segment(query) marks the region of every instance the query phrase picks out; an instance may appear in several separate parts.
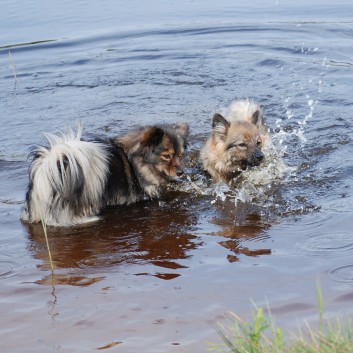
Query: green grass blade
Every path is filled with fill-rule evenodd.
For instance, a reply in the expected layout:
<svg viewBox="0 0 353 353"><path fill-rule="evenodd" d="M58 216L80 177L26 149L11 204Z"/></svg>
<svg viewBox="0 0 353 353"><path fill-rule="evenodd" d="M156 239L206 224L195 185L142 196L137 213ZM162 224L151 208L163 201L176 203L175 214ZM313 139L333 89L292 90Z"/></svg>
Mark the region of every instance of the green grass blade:
<svg viewBox="0 0 353 353"><path fill-rule="evenodd" d="M51 253L48 238L47 229L45 221L42 218L41 222L43 229L46 241L46 244L48 252L50 264L51 270L53 275L54 273L54 268Z"/></svg>

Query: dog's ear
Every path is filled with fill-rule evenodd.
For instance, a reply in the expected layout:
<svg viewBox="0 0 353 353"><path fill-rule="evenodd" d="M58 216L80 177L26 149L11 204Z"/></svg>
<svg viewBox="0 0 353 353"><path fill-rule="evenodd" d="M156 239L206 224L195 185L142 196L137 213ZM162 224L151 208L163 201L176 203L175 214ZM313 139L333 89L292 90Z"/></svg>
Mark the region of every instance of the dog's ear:
<svg viewBox="0 0 353 353"><path fill-rule="evenodd" d="M260 137L262 145L263 146L265 146L267 140L267 136L265 134L261 134Z"/></svg>
<svg viewBox="0 0 353 353"><path fill-rule="evenodd" d="M217 113L213 116L212 125L212 127L215 134L219 136L221 139L225 139L230 124L221 114Z"/></svg>
<svg viewBox="0 0 353 353"><path fill-rule="evenodd" d="M251 120L251 122L255 125L261 125L262 123L262 113L260 109L257 109L253 114Z"/></svg>
<svg viewBox="0 0 353 353"><path fill-rule="evenodd" d="M183 138L187 138L189 135L189 125L186 123L178 123L173 126L178 134L180 134Z"/></svg>
<svg viewBox="0 0 353 353"><path fill-rule="evenodd" d="M163 137L165 133L163 129L158 127L148 127L150 128L146 128L143 134L141 141L142 144L146 146L155 146L159 145L162 141Z"/></svg>

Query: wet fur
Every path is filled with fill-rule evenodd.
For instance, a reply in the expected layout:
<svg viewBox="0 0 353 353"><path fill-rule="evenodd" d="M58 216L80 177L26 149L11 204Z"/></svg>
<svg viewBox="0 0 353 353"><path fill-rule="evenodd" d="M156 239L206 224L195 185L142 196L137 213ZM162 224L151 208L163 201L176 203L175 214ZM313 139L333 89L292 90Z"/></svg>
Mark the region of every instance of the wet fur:
<svg viewBox="0 0 353 353"><path fill-rule="evenodd" d="M156 198L160 196L168 180L174 179L181 171L181 161L186 145L189 129L188 124L184 123L172 127L160 126L150 126L133 131L122 137L106 141L99 141L89 142L81 140L81 127L76 136L73 130L59 136L46 134L48 145L34 148L30 154L31 161L29 173L29 184L24 208L21 216L22 220L29 222L39 222L43 220L46 224L56 226L70 226L95 220L106 206L130 204L146 199Z"/></svg>
<svg viewBox="0 0 353 353"><path fill-rule="evenodd" d="M212 133L201 152L201 157L204 169L212 178L216 182L222 180L229 182L241 173L241 171L251 167L259 165L263 161L264 157L261 149L265 139L265 128L263 124L263 113L261 107L257 104L250 100L237 100L232 103L223 114L217 113L213 116L212 123Z"/></svg>

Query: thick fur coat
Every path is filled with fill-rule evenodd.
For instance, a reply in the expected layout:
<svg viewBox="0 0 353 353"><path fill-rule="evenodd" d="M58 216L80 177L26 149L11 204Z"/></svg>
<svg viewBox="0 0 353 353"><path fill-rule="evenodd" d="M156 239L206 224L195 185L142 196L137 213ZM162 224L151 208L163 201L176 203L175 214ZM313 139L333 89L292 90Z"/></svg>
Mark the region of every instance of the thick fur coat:
<svg viewBox="0 0 353 353"><path fill-rule="evenodd" d="M263 123L263 115L261 107L257 104L250 100L236 100L228 107L223 114L217 113L213 116L212 123L212 133L201 152L201 158L204 170L217 182L222 180L229 182L241 173L241 171L254 166L258 166L264 159L264 155L261 150L265 138L264 134L265 130Z"/></svg>
<svg viewBox="0 0 353 353"><path fill-rule="evenodd" d="M181 162L187 142L189 126L185 123L170 127L164 126L149 126L135 130L122 137L106 141L98 141L90 142L81 140L82 128L75 134L72 130L59 136L46 133L47 145L36 147L30 153L31 162L29 172L29 184L24 208L21 216L22 220L29 222L44 222L48 225L59 226L70 226L95 220L106 206L130 204L146 199L158 198L165 187L167 182L173 179L182 172Z"/></svg>

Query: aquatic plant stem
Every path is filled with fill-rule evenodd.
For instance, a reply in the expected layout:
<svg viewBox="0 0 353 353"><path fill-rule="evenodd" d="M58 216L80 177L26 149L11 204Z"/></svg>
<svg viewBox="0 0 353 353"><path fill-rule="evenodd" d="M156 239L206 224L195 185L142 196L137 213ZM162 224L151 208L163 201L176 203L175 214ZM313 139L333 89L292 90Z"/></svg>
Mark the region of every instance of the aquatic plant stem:
<svg viewBox="0 0 353 353"><path fill-rule="evenodd" d="M11 51L8 52L9 55L10 67L13 73L15 82L17 82L17 77L16 73L15 66L12 54L11 55Z"/></svg>
<svg viewBox="0 0 353 353"><path fill-rule="evenodd" d="M46 224L44 220L42 218L41 221L45 237L46 241L47 248L49 257L50 265L52 273L53 275L54 273L54 268L51 253L48 238Z"/></svg>
<svg viewBox="0 0 353 353"><path fill-rule="evenodd" d="M324 324L323 319L323 309L324 311L323 303L323 299L321 287L318 279L317 284L317 295L319 314L319 322L320 332L323 333L323 328Z"/></svg>

